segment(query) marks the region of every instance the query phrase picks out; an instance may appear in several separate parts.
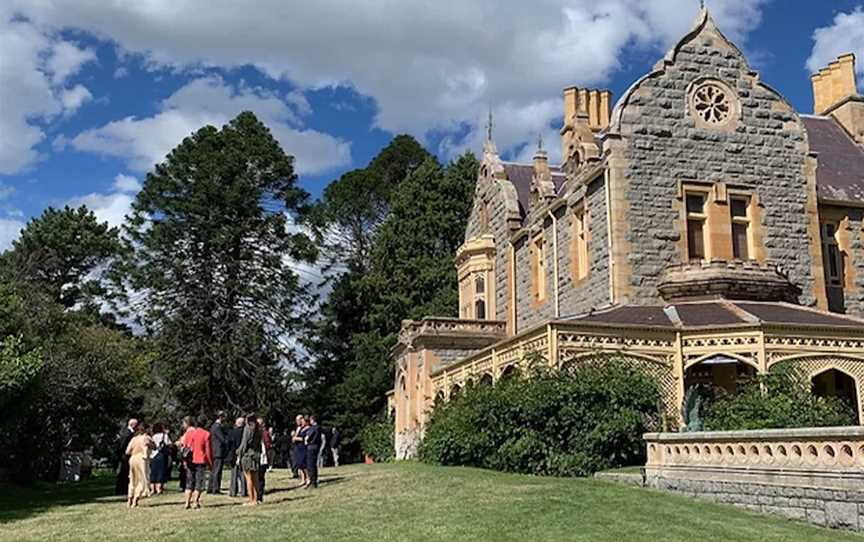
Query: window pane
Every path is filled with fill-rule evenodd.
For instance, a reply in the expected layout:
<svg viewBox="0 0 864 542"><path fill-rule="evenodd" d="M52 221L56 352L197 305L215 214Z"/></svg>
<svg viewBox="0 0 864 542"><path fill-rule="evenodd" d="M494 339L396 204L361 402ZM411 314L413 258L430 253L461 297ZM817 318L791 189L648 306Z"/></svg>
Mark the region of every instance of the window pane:
<svg viewBox="0 0 864 542"><path fill-rule="evenodd" d="M832 245L827 245L828 251L829 273L829 278L832 280L838 280L840 276L840 266L839 262L840 256L838 248L836 245L830 244Z"/></svg>
<svg viewBox="0 0 864 542"><path fill-rule="evenodd" d="M701 214L704 212L704 208L705 196L701 194L686 194L686 209L687 213L696 213Z"/></svg>
<svg viewBox="0 0 864 542"><path fill-rule="evenodd" d="M744 260L749 259L748 249L747 230L748 229L746 224L734 223L732 226L732 238L733 258Z"/></svg>
<svg viewBox="0 0 864 542"><path fill-rule="evenodd" d="M824 233L826 240L829 238L833 238L835 234L835 226L832 224L824 224Z"/></svg>
<svg viewBox="0 0 864 542"><path fill-rule="evenodd" d="M477 294L481 294L485 293L485 282L482 276L478 276L475 280L475 293Z"/></svg>
<svg viewBox="0 0 864 542"><path fill-rule="evenodd" d="M486 311L485 302L482 300L477 300L475 304L475 319L483 320L486 319Z"/></svg>
<svg viewBox="0 0 864 542"><path fill-rule="evenodd" d="M735 198L731 200L731 214L733 218L747 218L747 209L748 205L747 200L739 198Z"/></svg>
<svg viewBox="0 0 864 542"><path fill-rule="evenodd" d="M687 220L688 259L693 260L700 260L705 258L703 224L702 220Z"/></svg>

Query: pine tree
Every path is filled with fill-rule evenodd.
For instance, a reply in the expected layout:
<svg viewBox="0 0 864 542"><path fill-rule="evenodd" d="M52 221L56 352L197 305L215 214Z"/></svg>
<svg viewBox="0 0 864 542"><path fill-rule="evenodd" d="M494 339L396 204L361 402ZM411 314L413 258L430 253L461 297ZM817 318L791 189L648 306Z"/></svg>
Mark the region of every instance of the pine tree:
<svg viewBox="0 0 864 542"><path fill-rule="evenodd" d="M3 255L3 269L8 278L28 283L44 291L56 302L67 308L72 308L80 303L93 304L105 291L97 275L121 250L117 228L110 228L107 223L100 223L92 212L84 206L74 209L67 206L62 209L48 208L40 216L29 221L18 239L13 242L12 249Z"/></svg>
<svg viewBox="0 0 864 542"><path fill-rule="evenodd" d="M130 293L129 304L158 345L160 373L185 409L195 411L235 408L265 407L275 401L283 391L284 366L295 359L290 337L301 327L308 295L288 259L312 262L315 255L314 246L304 234L289 231L287 216L302 212L308 195L297 186L292 157L285 154L267 128L250 112L243 112L220 130L208 125L187 138L148 174L125 227L128 255L113 275Z"/></svg>

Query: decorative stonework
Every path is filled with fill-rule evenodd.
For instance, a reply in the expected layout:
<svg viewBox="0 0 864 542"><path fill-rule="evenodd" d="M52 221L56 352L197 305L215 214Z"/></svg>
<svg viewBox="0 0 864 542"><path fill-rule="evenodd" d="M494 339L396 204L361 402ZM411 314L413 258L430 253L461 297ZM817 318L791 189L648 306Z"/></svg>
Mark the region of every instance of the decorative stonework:
<svg viewBox="0 0 864 542"><path fill-rule="evenodd" d="M864 515L860 509L864 503L864 493L861 489L864 478L864 427L836 427L747 431L645 434L647 461L644 473L645 486L684 493L690 496L831 527L858 530L864 529Z"/></svg>
<svg viewBox="0 0 864 542"><path fill-rule="evenodd" d="M737 108L736 99L726 85L713 81L702 83L695 87L690 96L690 112L698 124L704 127L723 128L730 124L735 119Z"/></svg>
<svg viewBox="0 0 864 542"><path fill-rule="evenodd" d="M658 291L666 302L688 299L720 298L757 301L777 301L796 302L800 292L775 265L767 264L761 265L753 261L739 261L714 260L670 265L664 271L658 284Z"/></svg>

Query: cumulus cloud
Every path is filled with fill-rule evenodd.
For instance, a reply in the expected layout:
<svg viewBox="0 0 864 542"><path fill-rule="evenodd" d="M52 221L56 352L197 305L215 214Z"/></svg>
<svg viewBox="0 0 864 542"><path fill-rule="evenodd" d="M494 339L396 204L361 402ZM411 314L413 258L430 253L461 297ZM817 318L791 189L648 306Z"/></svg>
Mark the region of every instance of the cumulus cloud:
<svg viewBox="0 0 864 542"><path fill-rule="evenodd" d="M0 251L4 251L8 249L12 246L12 242L17 239L25 225L22 221L5 218L0 218Z"/></svg>
<svg viewBox="0 0 864 542"><path fill-rule="evenodd" d="M118 192L135 194L142 189L141 183L134 177L124 174L118 174L114 180L113 187Z"/></svg>
<svg viewBox="0 0 864 542"><path fill-rule="evenodd" d="M5 4L0 9L0 82L0 135L0 174L14 174L32 165L40 157L35 147L46 138L42 125L64 111L71 112L89 98L89 91L80 85L67 89L68 80L86 63L93 60L93 53L82 48L73 42L63 40L47 30L15 15Z"/></svg>
<svg viewBox="0 0 864 542"><path fill-rule="evenodd" d="M296 157L295 167L299 173L318 173L350 163L350 144L326 134L313 130L300 128L297 110L277 95L265 89L250 87L244 84L230 85L217 75L193 80L160 103L160 111L153 116L144 118L128 117L82 132L69 140L63 140L61 144L70 145L77 150L118 157L126 160L133 171L146 171L165 158L166 154L184 138L204 125L209 124L220 127L244 110L251 110L266 124L286 151Z"/></svg>
<svg viewBox="0 0 864 542"><path fill-rule="evenodd" d="M377 105L376 126L392 132L463 134L468 126L468 138L445 139L445 146L453 150L477 143L478 128L489 104L497 111L499 147L515 149L536 137L535 130L554 132L546 126L562 113L546 104L560 101L560 89L570 85L603 85L618 67L624 48L665 49L690 28L699 5L693 0L546 0L509 2L449 0L434 2L402 2L373 0L297 2L263 0L253 3L225 2L216 10L208 0L154 0L136 3L79 0L72 11L61 0L15 1L31 17L47 25L87 30L117 43L127 54L140 54L151 68L189 69L204 66L231 67L252 65L273 78L284 78L304 89L341 85L373 98ZM715 0L708 3L720 25L731 39L740 41L760 22L762 0ZM510 129L531 113L536 114L522 130Z"/></svg>
<svg viewBox="0 0 864 542"><path fill-rule="evenodd" d="M831 25L816 29L813 35L814 45L805 67L812 73L815 73L842 54L852 52L860 59L864 58L864 12L860 7L849 13L837 13ZM858 62L857 67L858 74L864 74L864 63Z"/></svg>
<svg viewBox="0 0 864 542"><path fill-rule="evenodd" d="M92 95L88 89L82 85L79 84L70 89L64 89L60 96L62 105L65 112L70 113L75 111L86 102L92 99Z"/></svg>

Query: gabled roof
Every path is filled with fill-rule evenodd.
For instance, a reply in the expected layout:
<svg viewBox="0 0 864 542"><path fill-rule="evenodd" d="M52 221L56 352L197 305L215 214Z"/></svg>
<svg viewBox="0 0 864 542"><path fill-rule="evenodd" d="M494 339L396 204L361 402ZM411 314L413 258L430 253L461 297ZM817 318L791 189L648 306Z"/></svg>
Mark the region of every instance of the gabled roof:
<svg viewBox="0 0 864 542"><path fill-rule="evenodd" d="M811 150L817 152L817 193L820 198L838 200L864 202L864 149L855 143L842 126L833 117L800 116L807 130Z"/></svg>
<svg viewBox="0 0 864 542"><path fill-rule="evenodd" d="M522 164L511 162L502 162L507 177L514 186L516 190L521 212L523 216L527 214L530 208L531 196L531 185L534 173L534 168L533 164ZM555 187L556 195L560 194L561 189L565 181L565 175L559 166L550 165L553 183Z"/></svg>

